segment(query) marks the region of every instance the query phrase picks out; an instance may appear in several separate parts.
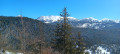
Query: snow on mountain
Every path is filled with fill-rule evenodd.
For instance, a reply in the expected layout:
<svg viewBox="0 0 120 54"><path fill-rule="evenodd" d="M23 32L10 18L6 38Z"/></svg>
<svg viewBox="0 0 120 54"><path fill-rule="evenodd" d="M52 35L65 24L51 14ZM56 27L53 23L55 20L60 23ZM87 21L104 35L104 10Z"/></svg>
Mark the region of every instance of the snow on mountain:
<svg viewBox="0 0 120 54"><path fill-rule="evenodd" d="M60 20L60 16L42 16L40 17L36 20L44 21L46 23L52 23L57 21Z"/></svg>
<svg viewBox="0 0 120 54"><path fill-rule="evenodd" d="M103 22L111 22L116 23L120 23L120 20L113 20L106 18L103 19L98 21Z"/></svg>
<svg viewBox="0 0 120 54"><path fill-rule="evenodd" d="M107 18L103 18L105 19L100 20L100 22L114 22L117 23L113 20L111 20Z"/></svg>
<svg viewBox="0 0 120 54"><path fill-rule="evenodd" d="M101 20L96 19L92 17L81 19L81 20L73 17L69 17L67 18L71 21L83 21L96 22L109 22L120 23L120 20L113 20L106 18L105 18ZM53 23L59 20L62 20L62 17L58 16L40 16L42 17L38 17L37 20L43 21L49 23L47 22L52 23Z"/></svg>
<svg viewBox="0 0 120 54"><path fill-rule="evenodd" d="M81 21L85 21L94 22L98 22L100 21L92 17L87 18L81 19Z"/></svg>
<svg viewBox="0 0 120 54"><path fill-rule="evenodd" d="M114 22L119 23L120 23L120 20L114 20Z"/></svg>
<svg viewBox="0 0 120 54"><path fill-rule="evenodd" d="M19 16L15 16L18 17L22 17L22 15L17 15Z"/></svg>
<svg viewBox="0 0 120 54"><path fill-rule="evenodd" d="M120 20L111 20L107 18L105 18L101 20L96 19L92 17L82 19L78 19L73 17L68 17L69 21L70 24L75 27L83 28L87 28L100 29L106 28L114 26L118 24L120 24ZM57 20L62 20L62 17L58 16L42 16L37 19L38 20L43 21L45 23L53 23L59 21Z"/></svg>
<svg viewBox="0 0 120 54"><path fill-rule="evenodd" d="M59 21L57 20L62 20L62 17L58 16L42 16L40 17L36 20L44 21L46 23L53 23ZM78 20L76 18L72 17L68 17L68 18L70 21L73 20Z"/></svg>

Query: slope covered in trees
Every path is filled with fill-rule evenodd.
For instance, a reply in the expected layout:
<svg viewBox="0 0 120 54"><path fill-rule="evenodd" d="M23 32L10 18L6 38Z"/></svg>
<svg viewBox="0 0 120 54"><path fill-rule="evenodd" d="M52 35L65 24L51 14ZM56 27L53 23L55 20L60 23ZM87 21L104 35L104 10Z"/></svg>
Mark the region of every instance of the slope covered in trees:
<svg viewBox="0 0 120 54"><path fill-rule="evenodd" d="M0 17L0 40L1 38L0 45L1 47L0 48L3 49L8 49L8 50L10 49L12 51L20 51L24 48L21 47L24 42L23 43L24 38L23 40L21 36L24 34L22 31L22 27L21 18L19 17L2 16L0 16ZM104 30L100 30L85 28L77 28L73 27L71 30L71 31L73 34L71 35L77 37L79 31L80 33L81 31L81 37L83 37L85 41L86 45L86 46L90 47L96 44L98 45L100 44L104 44L108 45L108 46L113 44L120 45L119 43L120 39L119 35L120 36L119 32L120 34L120 30L118 29L112 29ZM35 45L34 44L34 43L38 43L39 41L34 40L34 41L32 40L36 38L37 40L37 38L39 39L43 38L41 39L46 39L43 41L47 43L46 47L47 46L50 46L51 36L55 35L54 34L53 30L54 32L55 30L55 25L51 24L46 24L41 22L37 20L26 17L23 17L24 24L25 26L25 35L26 37L27 35L26 44L30 45L29 47L28 45L27 47L26 45L27 52L28 51L33 48L30 48L30 47L31 45ZM40 38L37 37L42 37Z"/></svg>
<svg viewBox="0 0 120 54"><path fill-rule="evenodd" d="M41 22L33 19L31 19L27 17L23 17L23 22L24 22L22 25L21 17L14 17L0 16L0 30L1 28L0 33L0 41L1 39L0 44L0 48L2 49L11 50L12 52L12 50L16 52L17 51L25 52L31 50L30 46L29 48L30 45L35 43L38 42L39 39L42 43L43 42L46 40L43 41L43 36L45 36L43 32L44 31L43 27L45 26L46 27L48 26L44 25L45 24Z"/></svg>

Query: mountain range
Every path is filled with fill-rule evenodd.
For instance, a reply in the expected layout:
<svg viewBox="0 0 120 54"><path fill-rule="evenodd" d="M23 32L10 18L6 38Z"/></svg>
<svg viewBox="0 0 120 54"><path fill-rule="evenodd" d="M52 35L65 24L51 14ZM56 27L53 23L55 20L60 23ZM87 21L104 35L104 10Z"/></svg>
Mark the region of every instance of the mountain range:
<svg viewBox="0 0 120 54"><path fill-rule="evenodd" d="M98 29L107 29L120 28L119 24L120 26L120 20L112 20L105 18L101 20L96 19L92 17L82 19L78 19L73 17L68 17L69 21L68 21L73 27L84 28ZM48 23L53 24L59 21L57 20L60 20L61 22L62 18L63 17L57 16L42 16L40 17L39 17L36 19L45 23Z"/></svg>

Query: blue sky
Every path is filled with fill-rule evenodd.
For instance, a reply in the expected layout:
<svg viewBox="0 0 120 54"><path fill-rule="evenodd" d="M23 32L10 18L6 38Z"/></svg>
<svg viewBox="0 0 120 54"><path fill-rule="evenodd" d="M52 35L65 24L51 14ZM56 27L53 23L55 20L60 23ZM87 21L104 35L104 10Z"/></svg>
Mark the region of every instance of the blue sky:
<svg viewBox="0 0 120 54"><path fill-rule="evenodd" d="M21 13L21 9L22 11L23 16L24 16L36 19L37 18L40 16L44 16L55 15L59 16L59 14L65 6L66 7L67 7L69 14L70 12L71 17L74 17L80 19L89 17L93 17L97 19L109 18L110 19L116 19L114 20L119 19L120 21L120 0L0 0L0 15L5 16L16 16L20 14Z"/></svg>

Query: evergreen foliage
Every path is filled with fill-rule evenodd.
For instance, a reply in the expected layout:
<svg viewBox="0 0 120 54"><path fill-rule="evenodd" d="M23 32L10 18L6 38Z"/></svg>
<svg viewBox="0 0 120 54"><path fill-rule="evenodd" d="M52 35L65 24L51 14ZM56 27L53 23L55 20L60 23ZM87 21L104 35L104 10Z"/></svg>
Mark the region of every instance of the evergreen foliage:
<svg viewBox="0 0 120 54"><path fill-rule="evenodd" d="M78 38L76 43L77 47L77 54L84 54L85 47L85 43L83 41L83 37L82 39L81 35L79 31L78 34L77 38Z"/></svg>
<svg viewBox="0 0 120 54"><path fill-rule="evenodd" d="M81 49L77 49L76 46L75 41L76 43L75 37L72 36L71 29L72 29L70 24L68 22L68 17L69 15L66 8L64 8L64 9L60 14L61 17L63 17L63 21L59 21L59 23L57 23L55 33L55 38L52 39L52 43L54 43L52 45L54 49L62 53L63 54L76 54L78 50L79 50ZM80 43L79 40L78 42ZM81 52L81 51L80 50L80 52Z"/></svg>

